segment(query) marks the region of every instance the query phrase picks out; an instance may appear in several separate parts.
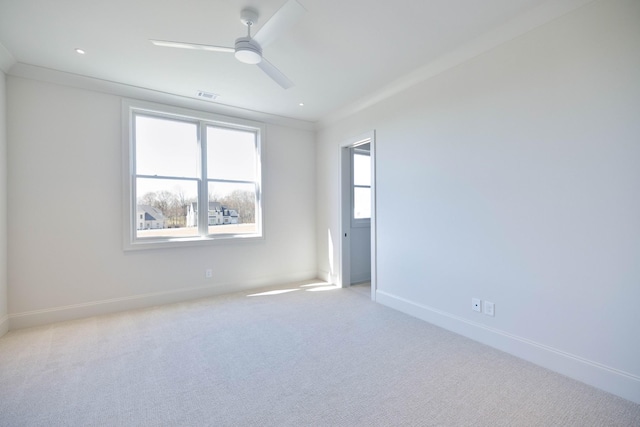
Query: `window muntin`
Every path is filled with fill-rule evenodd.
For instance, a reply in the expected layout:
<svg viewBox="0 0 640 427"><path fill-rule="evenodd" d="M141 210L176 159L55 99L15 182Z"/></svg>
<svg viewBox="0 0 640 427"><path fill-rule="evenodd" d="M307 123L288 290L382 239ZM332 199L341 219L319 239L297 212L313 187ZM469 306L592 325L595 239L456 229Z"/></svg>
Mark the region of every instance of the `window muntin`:
<svg viewBox="0 0 640 427"><path fill-rule="evenodd" d="M261 179L261 137L264 127L255 123L238 120L239 123L219 122L214 115L183 110L186 114L174 114L178 109L167 107L168 112L136 107L132 101L126 106L128 112L126 122L129 158L127 222L130 226L125 243L126 250L149 247L197 244L231 238L262 238ZM206 209L201 213L200 206Z"/></svg>

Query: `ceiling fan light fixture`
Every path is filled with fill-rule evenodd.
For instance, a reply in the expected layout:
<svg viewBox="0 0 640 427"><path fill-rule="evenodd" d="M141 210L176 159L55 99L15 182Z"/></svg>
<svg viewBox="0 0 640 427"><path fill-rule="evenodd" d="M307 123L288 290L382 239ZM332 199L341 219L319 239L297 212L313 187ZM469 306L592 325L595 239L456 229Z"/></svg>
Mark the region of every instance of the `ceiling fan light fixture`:
<svg viewBox="0 0 640 427"><path fill-rule="evenodd" d="M248 37L242 37L237 39L235 45L235 57L241 62L248 64L257 64L261 62L262 58L262 50L259 44Z"/></svg>
<svg viewBox="0 0 640 427"><path fill-rule="evenodd" d="M257 64L261 62L262 58L260 54L252 50L246 49L237 49L235 53L235 57L240 61L247 64Z"/></svg>

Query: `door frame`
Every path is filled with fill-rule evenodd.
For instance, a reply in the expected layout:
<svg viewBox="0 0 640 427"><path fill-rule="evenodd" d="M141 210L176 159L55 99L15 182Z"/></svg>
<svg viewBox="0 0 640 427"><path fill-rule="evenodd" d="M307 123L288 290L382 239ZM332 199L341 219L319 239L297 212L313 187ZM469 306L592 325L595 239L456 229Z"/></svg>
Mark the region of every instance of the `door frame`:
<svg viewBox="0 0 640 427"><path fill-rule="evenodd" d="M377 285L377 249L376 196L376 172L375 163L376 153L375 130L345 140L340 146L340 200L340 235L339 276L338 285L343 288L350 287L351 269L351 215L352 199L351 184L351 148L368 143L370 144L371 173L371 218L370 222L371 238L371 299L375 301Z"/></svg>

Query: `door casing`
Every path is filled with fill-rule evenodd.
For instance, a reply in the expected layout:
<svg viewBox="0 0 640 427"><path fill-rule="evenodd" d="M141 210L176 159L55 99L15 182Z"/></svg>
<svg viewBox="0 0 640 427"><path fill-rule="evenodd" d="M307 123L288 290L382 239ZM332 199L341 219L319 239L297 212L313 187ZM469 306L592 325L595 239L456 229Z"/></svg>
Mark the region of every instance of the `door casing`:
<svg viewBox="0 0 640 427"><path fill-rule="evenodd" d="M351 159L351 148L368 143L370 144L371 171L371 275L371 299L375 301L377 285L377 264L376 260L377 248L376 206L375 163L376 153L375 130L348 139L341 144L340 151L340 245L338 285L344 288L350 286L351 278L351 205L351 170L352 166Z"/></svg>

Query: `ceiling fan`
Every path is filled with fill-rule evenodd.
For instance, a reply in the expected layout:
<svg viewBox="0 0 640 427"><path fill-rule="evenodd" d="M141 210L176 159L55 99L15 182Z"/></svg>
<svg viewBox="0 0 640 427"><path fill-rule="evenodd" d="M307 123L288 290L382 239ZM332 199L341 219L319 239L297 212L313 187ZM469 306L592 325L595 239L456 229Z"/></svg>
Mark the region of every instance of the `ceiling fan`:
<svg viewBox="0 0 640 427"><path fill-rule="evenodd" d="M236 58L241 62L249 64L255 64L273 80L285 89L294 86L293 82L262 56L263 48L276 39L278 35L285 31L297 21L306 11L303 6L299 4L297 0L288 0L262 27L255 35L251 38L251 28L257 21L259 14L255 9L246 8L241 11L241 22L247 26L247 36L237 38L234 47L217 46L182 42L161 40L149 40L156 46L221 52L234 53Z"/></svg>

